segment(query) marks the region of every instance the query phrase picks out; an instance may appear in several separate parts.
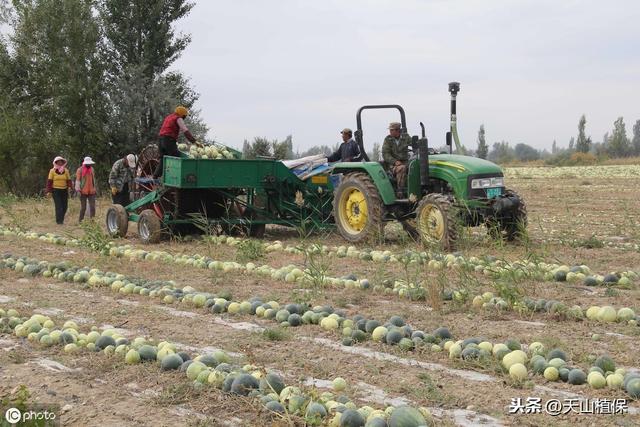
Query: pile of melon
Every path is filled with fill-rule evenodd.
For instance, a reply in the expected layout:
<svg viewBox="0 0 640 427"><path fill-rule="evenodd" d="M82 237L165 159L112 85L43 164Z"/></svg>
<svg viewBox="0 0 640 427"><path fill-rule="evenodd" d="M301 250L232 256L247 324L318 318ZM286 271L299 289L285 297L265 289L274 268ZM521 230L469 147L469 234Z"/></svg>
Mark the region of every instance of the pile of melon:
<svg viewBox="0 0 640 427"><path fill-rule="evenodd" d="M533 299L526 296L521 302L517 302L512 305L500 297L496 297L490 292L486 292L481 295L475 296L472 301L473 307L499 311L503 310L512 309L519 312L544 312L564 318L575 320L582 320L586 318L590 320L602 322L615 322L626 323L631 326L637 326L640 322L640 316L632 309L628 307L624 307L617 309L611 306L592 306L585 310L581 306L576 304L569 306L561 301L541 299Z"/></svg>
<svg viewBox="0 0 640 427"><path fill-rule="evenodd" d="M333 392L321 392L315 389L305 390L296 386L287 386L278 373L261 369L254 365L235 365L227 354L220 350L192 358L189 353L178 350L175 344L165 341L157 343L152 339L138 337L130 341L111 328L101 331L95 326L87 333L80 332L78 325L70 319L59 329L48 316L34 314L28 319L21 319L17 311L0 309L0 328L13 331L15 335L46 347L64 346L64 352L72 354L82 350L102 353L111 357L122 357L127 364L154 363L163 371L180 371L198 388L214 387L225 392L257 399L264 405L271 417L287 414L303 418L307 425L314 426L326 423L334 426L357 427L367 426L416 427L427 425L427 420L431 421L431 413L425 408L415 408L407 406L389 407L382 410L366 406L359 407L342 392L347 388L346 380L339 378L333 379Z"/></svg>
<svg viewBox="0 0 640 427"><path fill-rule="evenodd" d="M473 271L497 279L519 280L530 279L549 281L578 281L583 280L585 285L591 286L600 285L629 287L639 276L633 271L614 272L603 275L593 275L588 267L583 265L571 267L565 265L519 261L509 263L492 256L466 258L459 253L453 254L429 253L406 250L402 253L394 254L388 251L359 250L353 246L329 247L322 245L314 245L304 248L297 246L285 246L279 241L264 244L267 252L282 251L297 253L304 251L325 254L338 257L350 257L378 262L383 261L422 265L434 270L441 270L446 268ZM288 274L297 269L303 271L295 266L286 266L278 269L265 265L259 267L252 263L244 265L233 262L215 261L200 255L175 255L162 251L150 251L139 249L129 245L118 246L113 242L108 255L139 260L157 260L225 271L245 270L294 283L307 283L310 279L308 274ZM380 284L370 287L375 291L415 299L423 299L427 292L422 283L408 283L399 279L387 285ZM1 226L0 231L7 235L16 235L30 239L37 239L51 243L78 246L79 240L58 236L54 234L17 231ZM365 280L353 280L325 277L325 284L341 287L369 289L369 282ZM207 239L219 244L238 245L243 239L225 236L214 236Z"/></svg>
<svg viewBox="0 0 640 427"><path fill-rule="evenodd" d="M524 347L519 341L511 339L505 342L494 344L481 338L470 338L456 342L446 341L443 348L448 351L451 359L473 360L492 357L501 362L504 371L515 381L521 382L527 380L530 374L543 376L548 382L561 381L574 385L588 384L593 388L597 389L607 387L614 389L623 389L634 399L640 399L640 374L634 373L627 373L623 368L617 369L615 363L609 356L604 355L594 359L594 365L586 372L580 368L571 365L565 352L560 349L553 349L547 352L542 343L534 342Z"/></svg>
<svg viewBox="0 0 640 427"><path fill-rule="evenodd" d="M194 144L189 145L185 144L179 144L178 149L190 158L199 159L235 159L237 158L234 153L224 146L215 144L207 145L200 147Z"/></svg>

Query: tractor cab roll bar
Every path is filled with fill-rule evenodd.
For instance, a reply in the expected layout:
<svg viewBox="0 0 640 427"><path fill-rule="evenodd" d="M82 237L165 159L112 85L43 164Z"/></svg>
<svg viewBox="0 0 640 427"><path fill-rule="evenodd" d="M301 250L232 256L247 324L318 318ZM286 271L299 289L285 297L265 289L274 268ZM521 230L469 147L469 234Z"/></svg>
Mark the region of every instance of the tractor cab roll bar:
<svg viewBox="0 0 640 427"><path fill-rule="evenodd" d="M384 105L366 105L359 108L356 114L356 120L357 128L355 134L355 138L358 145L365 161L370 161L364 147L361 115L364 110L371 109L397 109L400 114L401 130L402 134L407 132L406 119L405 113L403 108L399 105L395 104L386 104Z"/></svg>

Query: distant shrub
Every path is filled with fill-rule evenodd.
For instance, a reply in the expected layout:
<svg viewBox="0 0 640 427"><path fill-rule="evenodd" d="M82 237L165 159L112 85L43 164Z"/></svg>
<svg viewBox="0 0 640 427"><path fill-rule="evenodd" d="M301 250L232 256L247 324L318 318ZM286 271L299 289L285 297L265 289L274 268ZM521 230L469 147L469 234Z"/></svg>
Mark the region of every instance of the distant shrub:
<svg viewBox="0 0 640 427"><path fill-rule="evenodd" d="M571 165L579 166L584 165L592 165L597 164L598 160L595 155L590 153L576 152L571 154L569 161L570 166Z"/></svg>

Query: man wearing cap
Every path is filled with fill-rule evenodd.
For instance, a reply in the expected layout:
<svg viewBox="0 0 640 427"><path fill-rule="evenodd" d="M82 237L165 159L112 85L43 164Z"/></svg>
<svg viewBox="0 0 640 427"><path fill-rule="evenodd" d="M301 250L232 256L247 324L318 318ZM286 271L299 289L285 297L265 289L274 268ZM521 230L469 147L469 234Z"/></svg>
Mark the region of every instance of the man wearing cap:
<svg viewBox="0 0 640 427"><path fill-rule="evenodd" d="M382 148L382 155L386 170L391 172L395 179L397 184L396 195L398 198L402 198L406 190L407 165L409 156L408 150L411 140L407 133L402 133L401 123L393 122L389 126L389 135L384 140Z"/></svg>
<svg viewBox="0 0 640 427"><path fill-rule="evenodd" d="M154 173L154 179L163 175L163 157L166 155L179 157L179 152L177 146L177 140L181 131L188 141L192 143L197 142L186 126L184 120L188 114L187 108L183 106L177 106L174 112L165 117L159 133L158 147L160 156L160 161Z"/></svg>
<svg viewBox="0 0 640 427"><path fill-rule="evenodd" d="M334 162L338 161L345 162L355 162L360 161L362 157L359 146L352 137L353 134L350 128L344 128L341 132L343 143L339 146L337 150L328 157L328 162Z"/></svg>
<svg viewBox="0 0 640 427"><path fill-rule="evenodd" d="M130 204L130 193L133 189L133 182L135 175L135 169L137 162L137 157L133 154L128 154L125 158L121 158L114 163L110 172L108 181L111 191L113 204L119 204L123 206Z"/></svg>

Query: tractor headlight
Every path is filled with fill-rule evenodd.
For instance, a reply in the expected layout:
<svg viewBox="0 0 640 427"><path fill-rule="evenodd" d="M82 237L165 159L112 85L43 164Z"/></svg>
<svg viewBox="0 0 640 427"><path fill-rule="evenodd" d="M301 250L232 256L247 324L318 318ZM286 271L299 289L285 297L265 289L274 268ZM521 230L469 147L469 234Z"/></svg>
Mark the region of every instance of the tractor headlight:
<svg viewBox="0 0 640 427"><path fill-rule="evenodd" d="M491 178L483 178L473 179L471 182L471 189L480 189L494 187L504 187L504 177L493 177Z"/></svg>

